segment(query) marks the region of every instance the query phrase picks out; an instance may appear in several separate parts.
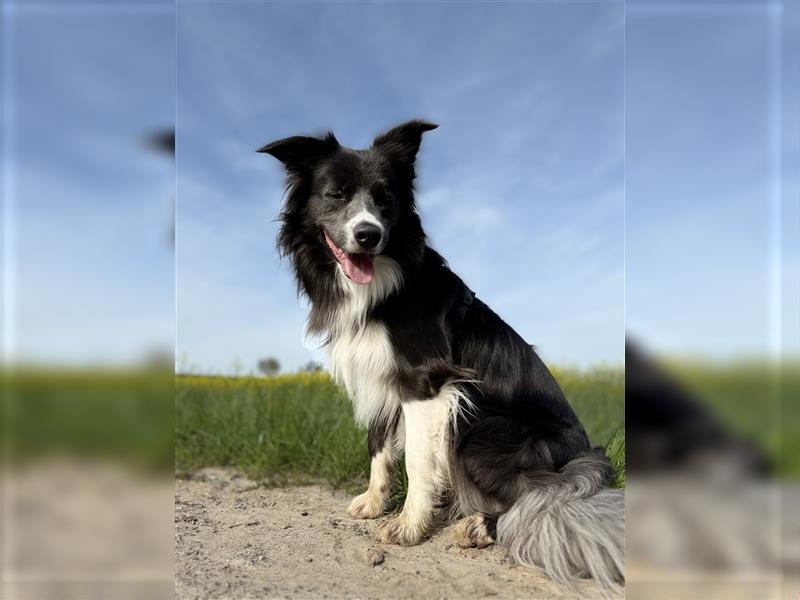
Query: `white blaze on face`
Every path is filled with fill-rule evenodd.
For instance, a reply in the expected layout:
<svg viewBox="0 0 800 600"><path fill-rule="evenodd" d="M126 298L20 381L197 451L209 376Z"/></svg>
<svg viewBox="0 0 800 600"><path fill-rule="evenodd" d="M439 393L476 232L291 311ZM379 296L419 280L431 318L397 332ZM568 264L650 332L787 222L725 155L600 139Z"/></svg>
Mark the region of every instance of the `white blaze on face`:
<svg viewBox="0 0 800 600"><path fill-rule="evenodd" d="M359 212L348 221L345 226L345 230L348 236L348 245L352 245L353 248L359 248L360 246L356 240L354 231L356 226L365 222L376 226L381 231L381 239L379 243L375 248L370 250L371 253L376 254L380 253L384 249L386 238L384 226L376 216L365 208L362 208Z"/></svg>
<svg viewBox="0 0 800 600"><path fill-rule="evenodd" d="M368 209L370 204L362 193L358 193L346 212L341 215L341 221L333 226L334 236L342 243L341 247L336 245L336 241L325 231L325 240L339 263L344 274L352 281L358 284L367 284L372 281L374 274L373 259L384 250L388 239L386 228L379 217ZM375 246L370 248L361 245L355 237L359 226L369 225L372 234L379 233L380 238Z"/></svg>

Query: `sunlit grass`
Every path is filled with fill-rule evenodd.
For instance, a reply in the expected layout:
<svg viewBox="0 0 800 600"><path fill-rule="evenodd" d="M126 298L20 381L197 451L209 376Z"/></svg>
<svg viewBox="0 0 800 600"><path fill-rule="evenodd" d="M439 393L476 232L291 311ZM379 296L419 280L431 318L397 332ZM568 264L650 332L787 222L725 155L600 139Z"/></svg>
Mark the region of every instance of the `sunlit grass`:
<svg viewBox="0 0 800 600"><path fill-rule="evenodd" d="M322 479L338 485L367 476L366 433L357 428L352 418L348 400L324 373L303 373L266 378L178 377L176 385L176 468L180 473L206 466L236 466L250 477L276 484L309 482Z"/></svg>
<svg viewBox="0 0 800 600"><path fill-rule="evenodd" d="M206 466L235 466L251 478L274 484L301 483L324 480L334 485L347 487L368 477L369 465L365 431L355 426L349 401L326 373L302 373L268 378L178 377L176 385L176 467L179 475ZM604 368L583 372L575 370L557 370L556 375L595 444L610 445L612 460L620 467L624 461L624 377L621 369Z"/></svg>

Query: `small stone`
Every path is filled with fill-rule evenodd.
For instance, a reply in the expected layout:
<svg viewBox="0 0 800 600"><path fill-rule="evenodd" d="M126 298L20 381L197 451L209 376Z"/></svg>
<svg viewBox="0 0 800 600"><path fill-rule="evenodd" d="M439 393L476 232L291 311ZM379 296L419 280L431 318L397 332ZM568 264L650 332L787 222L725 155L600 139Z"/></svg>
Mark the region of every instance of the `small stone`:
<svg viewBox="0 0 800 600"><path fill-rule="evenodd" d="M366 561L368 565L373 567L379 565L383 564L385 560L385 554L383 550L376 548L369 548L366 552Z"/></svg>
<svg viewBox="0 0 800 600"><path fill-rule="evenodd" d="M309 512L305 511L300 512L301 516L308 516L309 514Z"/></svg>

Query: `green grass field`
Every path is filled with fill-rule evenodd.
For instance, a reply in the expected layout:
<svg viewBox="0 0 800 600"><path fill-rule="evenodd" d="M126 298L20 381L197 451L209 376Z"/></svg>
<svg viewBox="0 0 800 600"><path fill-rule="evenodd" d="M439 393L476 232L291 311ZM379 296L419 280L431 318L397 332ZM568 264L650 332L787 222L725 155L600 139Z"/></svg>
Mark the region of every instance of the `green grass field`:
<svg viewBox="0 0 800 600"><path fill-rule="evenodd" d="M780 479L800 480L800 364L797 360L769 363L759 360L742 360L719 364L693 359L672 359L666 363L665 367L691 395L701 401L728 430L737 435L754 442L765 454L771 462L774 473Z"/></svg>
<svg viewBox="0 0 800 600"><path fill-rule="evenodd" d="M173 473L174 445L174 376L170 370L155 371L133 370L79 370L28 369L14 371L6 370L0 377L3 399L0 414L0 452L6 464L21 464L40 459L65 458L108 461L145 472L167 474Z"/></svg>
<svg viewBox="0 0 800 600"><path fill-rule="evenodd" d="M355 426L349 401L324 373L285 375L271 378L173 377L172 372L122 371L6 370L1 376L3 399L0 415L0 454L10 465L48 457L73 457L109 461L151 472L184 474L206 466L237 466L252 478L270 484L327 481L344 488L362 484L369 474L365 432ZM710 408L727 428L753 441L768 454L780 479L800 479L800 366L796 361L775 365L754 361L714 365L695 360L675 360L667 365L681 383ZM555 374L595 444L605 445L619 470L619 485L624 484L624 377L621 369L601 368L586 370L555 368Z"/></svg>
<svg viewBox="0 0 800 600"><path fill-rule="evenodd" d="M0 452L10 465L51 456L108 460L152 472L184 474L206 466L237 466L251 477L269 484L327 481L339 487L360 486L369 473L365 432L355 426L349 401L324 373L286 375L270 378L174 377L170 372L120 371L5 371L0 378L4 395L0 417ZM796 361L773 366L757 361L716 365L686 360L669 362L668 367L695 396L707 404L727 428L757 443L772 461L777 476L783 479L800 479L800 367ZM604 445L620 471L619 485L624 482L624 379L622 369L602 368L588 370L554 369L554 373L595 444Z"/></svg>
<svg viewBox="0 0 800 600"><path fill-rule="evenodd" d="M304 373L268 378L236 378L179 376L176 381L176 468L179 475L206 466L236 466L250 478L276 485L306 483L324 480L335 486L348 488L368 478L369 466L365 431L355 426L349 401L325 373ZM608 446L608 452L618 469L620 486L624 481L624 376L621 369L597 368L585 372L563 369L555 370L555 375L585 426L593 443Z"/></svg>

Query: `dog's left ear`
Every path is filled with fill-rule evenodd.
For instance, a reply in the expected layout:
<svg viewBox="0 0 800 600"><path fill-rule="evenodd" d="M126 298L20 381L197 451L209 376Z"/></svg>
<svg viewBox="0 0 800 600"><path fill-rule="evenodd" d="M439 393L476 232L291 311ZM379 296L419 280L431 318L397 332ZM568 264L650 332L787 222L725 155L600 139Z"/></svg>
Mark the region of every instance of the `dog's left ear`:
<svg viewBox="0 0 800 600"><path fill-rule="evenodd" d="M437 124L428 121L416 119L403 123L376 137L373 143L373 148L379 150L392 159L409 165L413 165L420 146L423 133L438 128Z"/></svg>

